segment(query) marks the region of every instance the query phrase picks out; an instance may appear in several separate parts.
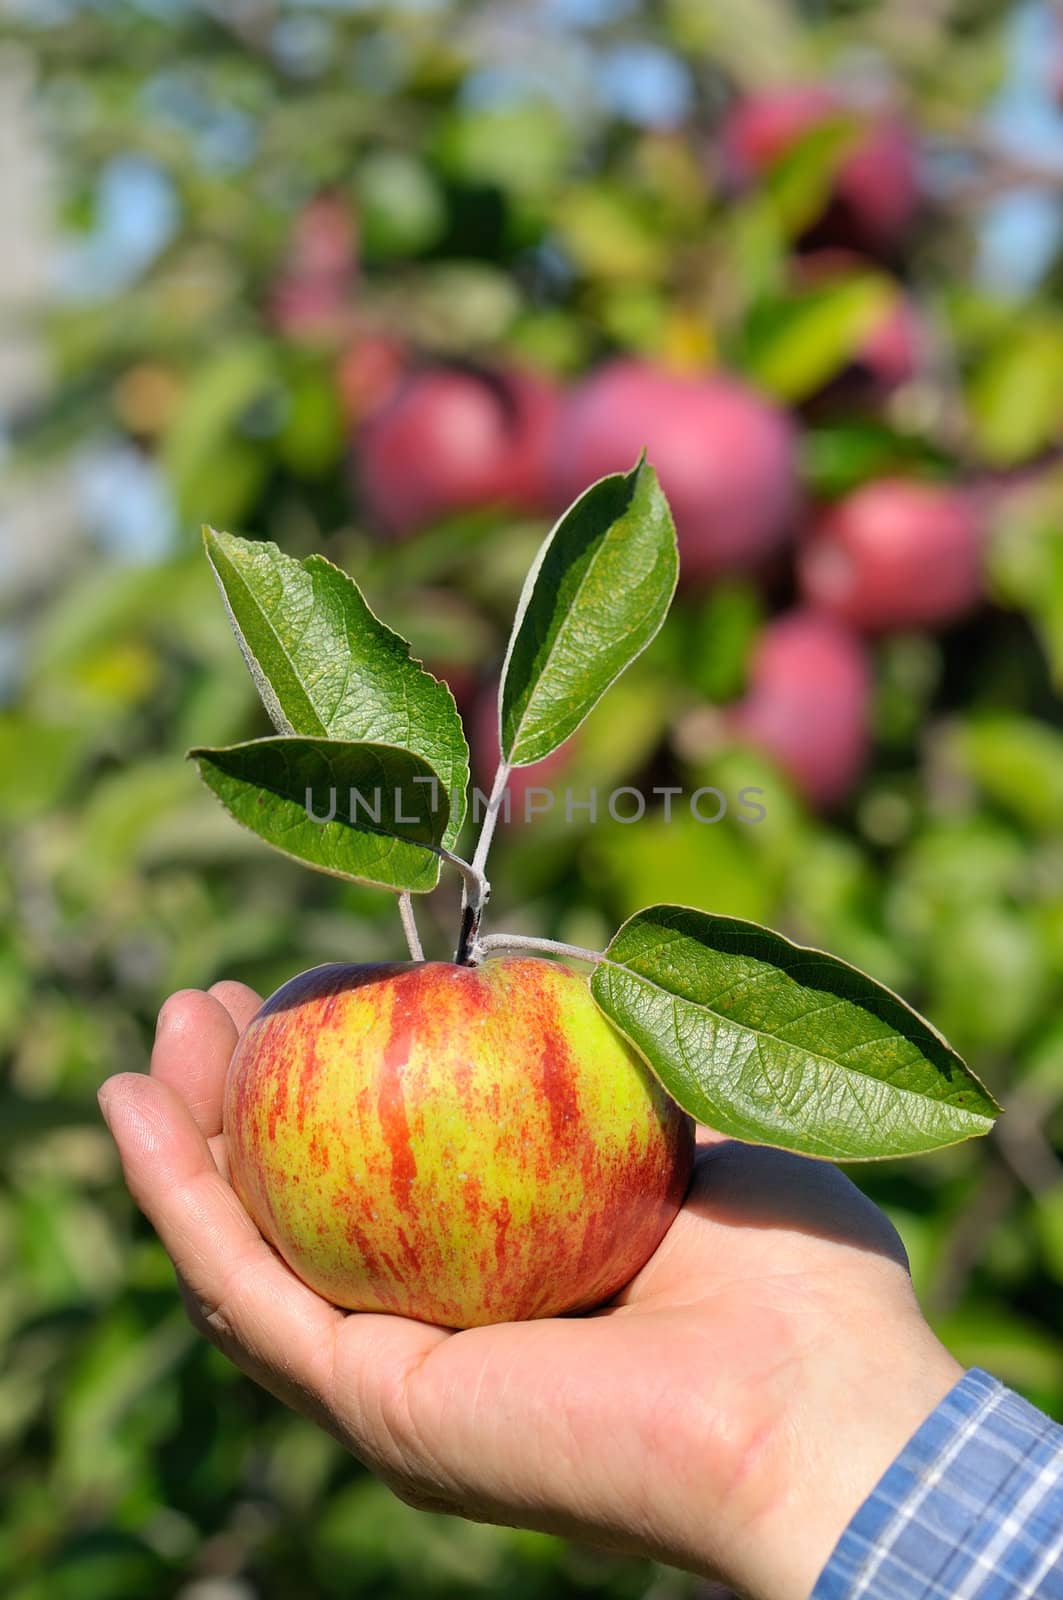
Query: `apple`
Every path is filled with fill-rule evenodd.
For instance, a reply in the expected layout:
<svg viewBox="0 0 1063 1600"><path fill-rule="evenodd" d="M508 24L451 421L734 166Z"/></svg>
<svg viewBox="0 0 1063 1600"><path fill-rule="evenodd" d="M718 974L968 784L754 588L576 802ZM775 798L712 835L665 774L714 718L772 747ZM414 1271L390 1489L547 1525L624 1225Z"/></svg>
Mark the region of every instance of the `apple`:
<svg viewBox="0 0 1063 1600"><path fill-rule="evenodd" d="M726 713L729 732L775 759L809 803L829 810L845 799L857 782L868 756L872 681L865 649L857 636L838 622L810 611L795 610L773 619L764 628L753 650L747 695Z"/></svg>
<svg viewBox="0 0 1063 1600"><path fill-rule="evenodd" d="M397 391L407 369L409 356L404 342L389 333L367 331L358 335L346 346L336 363L335 378L342 411L348 425L356 427L371 413L380 409Z"/></svg>
<svg viewBox="0 0 1063 1600"><path fill-rule="evenodd" d="M305 205L298 215L293 233L291 256L291 267L304 278L330 282L347 280L356 267L358 252L358 231L351 206L338 194L325 192L317 196Z"/></svg>
<svg viewBox="0 0 1063 1600"><path fill-rule="evenodd" d="M271 310L274 323L281 332L292 338L332 337L343 325L358 264L358 232L350 206L336 194L323 193L306 204L295 219L286 267L271 293Z"/></svg>
<svg viewBox="0 0 1063 1600"><path fill-rule="evenodd" d="M867 632L945 624L959 618L976 604L981 590L981 519L973 496L954 487L891 476L867 483L824 512L797 557L800 591L809 605Z"/></svg>
<svg viewBox="0 0 1063 1600"><path fill-rule="evenodd" d="M839 90L824 84L806 84L768 90L747 96L736 104L725 122L722 138L725 164L734 182L747 187L814 129L840 117L851 117L857 126L852 146L839 162L830 204L835 218L825 220L825 233L839 236L831 240L889 253L904 239L918 207L919 189L916 151L906 124L892 112L859 106Z"/></svg>
<svg viewBox="0 0 1063 1600"><path fill-rule="evenodd" d="M920 319L911 302L899 291L891 304L865 337L858 354L858 361L879 388L887 391L910 381L917 374L922 358L926 334Z"/></svg>
<svg viewBox="0 0 1063 1600"><path fill-rule="evenodd" d="M368 417L356 436L356 458L362 489L371 517L387 533L403 536L448 514L496 503L527 511L541 511L546 497L546 475L557 405L555 389L546 379L522 370L491 371L455 366L437 366L410 373L382 406Z"/></svg>
<svg viewBox="0 0 1063 1600"><path fill-rule="evenodd" d="M238 1041L225 1087L224 1124L231 1182L261 1231L305 1283L340 1307L396 1313L454 1329L554 1315L596 1307L626 1284L656 1249L683 1201L692 1168L693 1125L595 1005L585 977L544 959L503 957L477 967L438 962L319 966L291 980L268 999Z"/></svg>
<svg viewBox="0 0 1063 1600"><path fill-rule="evenodd" d="M553 476L557 506L567 504L591 482L613 471L627 470L645 446L669 498L676 524L683 578L704 580L725 572L750 569L786 542L792 532L798 506L795 436L787 415L750 387L730 376L680 374L644 360L620 358L602 367L571 392L561 408Z"/></svg>

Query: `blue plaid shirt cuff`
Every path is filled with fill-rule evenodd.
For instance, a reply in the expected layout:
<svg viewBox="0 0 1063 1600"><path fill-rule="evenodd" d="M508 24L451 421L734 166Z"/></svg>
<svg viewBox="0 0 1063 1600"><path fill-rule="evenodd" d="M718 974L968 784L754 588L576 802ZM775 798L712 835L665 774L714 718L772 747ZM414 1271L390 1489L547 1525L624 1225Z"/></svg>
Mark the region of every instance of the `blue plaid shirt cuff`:
<svg viewBox="0 0 1063 1600"><path fill-rule="evenodd" d="M810 1600L1063 1600L1063 1428L985 1372L971 1368L920 1427L851 1520L817 1582Z"/></svg>

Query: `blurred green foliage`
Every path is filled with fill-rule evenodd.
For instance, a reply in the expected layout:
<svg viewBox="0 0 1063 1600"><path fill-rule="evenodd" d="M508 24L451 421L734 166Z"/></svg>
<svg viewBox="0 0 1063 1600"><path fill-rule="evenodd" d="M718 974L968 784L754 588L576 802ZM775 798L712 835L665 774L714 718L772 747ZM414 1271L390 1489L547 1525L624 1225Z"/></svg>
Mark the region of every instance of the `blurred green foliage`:
<svg viewBox="0 0 1063 1600"><path fill-rule="evenodd" d="M51 378L11 419L11 495L69 484L66 522L13 520L2 628L8 648L0 722L0 1034L7 1062L0 1085L0 1501L0 1584L10 1600L504 1594L683 1597L698 1587L679 1575L519 1532L468 1525L407 1510L321 1435L262 1396L186 1328L166 1259L122 1191L93 1095L104 1075L145 1065L156 1008L171 989L237 976L265 991L314 961L400 955L393 901L271 860L200 791L183 750L267 732L197 545L201 521L331 556L471 704L497 669L523 571L545 525L477 510L399 544L379 540L363 515L349 451L366 380L344 363L369 337L401 338L431 356L524 362L565 380L616 350L651 356L687 371L730 366L796 409L808 492L830 496L898 466L962 477L992 496L988 604L940 635L900 634L875 645L875 759L847 807L827 819L809 812L770 763L726 743L717 707L739 693L762 616L787 601L786 581L683 594L662 636L591 719L573 756L572 782L765 787L764 825L543 820L502 830L494 863L494 923L594 944L641 904L676 899L766 921L850 959L901 990L946 1031L1009 1109L992 1141L854 1174L901 1227L923 1303L961 1360L987 1367L1063 1416L1063 719L1056 694L1063 669L1063 337L1056 262L1023 294L992 291L972 269L981 206L1008 177L986 153L985 108L1002 79L1014 7L783 3L610 5L57 3L3 22L4 62L33 75L35 116L53 152L63 272L37 319ZM857 62L890 76L940 182L901 263L860 268L813 289L794 280L794 249L832 181L838 140L811 137L749 193L730 192L716 136L728 99L765 81L843 72ZM322 191L337 199L359 244L340 302L286 318L281 298L299 214ZM906 386L854 402L846 380L897 269L933 336L934 355ZM457 903L445 887L420 916L432 952L449 953ZM109 505L83 493L86 464L117 461ZM132 535L119 504L134 481L155 495ZM644 98L665 63L671 96Z"/></svg>

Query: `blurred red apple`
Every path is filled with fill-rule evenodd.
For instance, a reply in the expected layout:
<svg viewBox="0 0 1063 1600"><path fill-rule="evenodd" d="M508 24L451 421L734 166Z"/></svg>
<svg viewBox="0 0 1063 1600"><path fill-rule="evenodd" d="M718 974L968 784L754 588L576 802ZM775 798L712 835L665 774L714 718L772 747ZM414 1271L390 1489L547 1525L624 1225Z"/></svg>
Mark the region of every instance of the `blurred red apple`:
<svg viewBox="0 0 1063 1600"><path fill-rule="evenodd" d="M295 338L333 336L349 313L349 300L357 269L358 247L357 229L351 208L341 197L325 192L304 206L296 219L285 267L271 294L271 315L280 332Z"/></svg>
<svg viewBox="0 0 1063 1600"><path fill-rule="evenodd" d="M453 696L462 720L466 724L473 713L476 697L478 676L475 664L468 662L427 656L424 662L425 669L433 676L447 684Z"/></svg>
<svg viewBox="0 0 1063 1600"><path fill-rule="evenodd" d="M670 501L677 528L683 578L701 578L753 567L783 544L792 533L798 502L795 437L787 415L754 390L734 378L718 375L692 377L640 360L621 358L601 368L570 393L562 407L554 468L555 501L561 507L606 473L629 470L644 446Z"/></svg>
<svg viewBox="0 0 1063 1600"><path fill-rule="evenodd" d="M819 610L867 632L944 624L957 618L976 605L981 587L981 523L973 496L956 488L901 478L884 478L865 485L825 511L798 556L798 576L803 599Z"/></svg>
<svg viewBox="0 0 1063 1600"><path fill-rule="evenodd" d="M800 610L780 615L765 626L754 648L746 697L725 714L730 731L777 761L806 799L814 805L828 809L845 799L858 780L869 751L871 676L865 649L856 635L830 618Z"/></svg>
<svg viewBox="0 0 1063 1600"><path fill-rule="evenodd" d="M357 426L369 415L383 406L397 390L406 369L408 353L404 343L397 337L384 333L365 333L355 338L342 353L336 365L335 376L343 413L349 425Z"/></svg>
<svg viewBox="0 0 1063 1600"><path fill-rule="evenodd" d="M911 302L899 291L897 296L867 335L858 353L858 360L875 383L883 390L889 390L911 380L919 370L925 335L919 318Z"/></svg>
<svg viewBox="0 0 1063 1600"><path fill-rule="evenodd" d="M841 242L866 244L869 248L889 251L901 241L914 217L919 197L916 150L906 125L893 113L861 107L829 85L813 84L767 90L745 97L732 110L723 129L724 160L733 179L746 186L767 170L805 136L833 119L850 116L856 125L852 146L839 162L832 199L840 215Z"/></svg>
<svg viewBox="0 0 1063 1600"><path fill-rule="evenodd" d="M547 464L556 419L557 393L545 379L522 370L489 371L440 366L409 374L382 407L367 418L356 439L356 452L362 488L371 517L387 533L403 536L448 514L496 503L534 512L543 509L547 496Z"/></svg>

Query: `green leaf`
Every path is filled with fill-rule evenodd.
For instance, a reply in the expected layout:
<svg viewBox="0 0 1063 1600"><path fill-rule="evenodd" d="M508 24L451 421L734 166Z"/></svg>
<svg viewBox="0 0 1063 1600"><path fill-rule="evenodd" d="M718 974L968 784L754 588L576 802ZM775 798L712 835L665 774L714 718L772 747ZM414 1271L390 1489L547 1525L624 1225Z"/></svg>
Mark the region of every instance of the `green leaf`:
<svg viewBox="0 0 1063 1600"><path fill-rule="evenodd" d="M618 824L605 814L591 830L586 849L586 868L613 917L627 917L654 898L710 899L727 914L751 919L770 918L776 905L777 884L750 837L757 829L727 822L717 825L697 823L687 807L674 803L670 816L661 807L634 825ZM705 796L706 806L712 807L712 796Z"/></svg>
<svg viewBox="0 0 1063 1600"><path fill-rule="evenodd" d="M1036 1195L1034 1200L1033 1215L1034 1227L1042 1254L1049 1271L1057 1282L1063 1283L1063 1184Z"/></svg>
<svg viewBox="0 0 1063 1600"><path fill-rule="evenodd" d="M878 419L852 415L809 428L801 440L802 477L814 499L830 500L841 496L869 479L896 473L931 473L942 469L943 459L929 440L916 433L902 434Z"/></svg>
<svg viewBox="0 0 1063 1600"><path fill-rule="evenodd" d="M748 581L717 581L692 619L684 643L684 654L680 670L691 686L712 703L720 703L738 697L746 687L748 662L763 619L764 605L759 588Z"/></svg>
<svg viewBox="0 0 1063 1600"><path fill-rule="evenodd" d="M988 573L994 598L1026 611L1039 635L1057 689L1063 689L1063 480L1058 473L1042 478L1028 494L1002 496L987 556Z"/></svg>
<svg viewBox="0 0 1063 1600"><path fill-rule="evenodd" d="M1027 323L997 344L976 371L970 383L969 404L976 444L991 463L1007 466L1025 460L1056 438L1063 415L1063 324L1045 317Z"/></svg>
<svg viewBox="0 0 1063 1600"><path fill-rule="evenodd" d="M851 115L842 114L817 124L785 150L773 163L765 178L765 192L776 209L781 225L791 239L796 238L821 216L828 205L840 165L859 138L859 125Z"/></svg>
<svg viewBox="0 0 1063 1600"><path fill-rule="evenodd" d="M376 261L420 253L436 243L446 227L447 218L445 201L437 180L427 164L416 153L391 149L374 149L361 161L355 176L359 215L359 230L363 259Z"/></svg>
<svg viewBox="0 0 1063 1600"><path fill-rule="evenodd" d="M183 516L203 514L205 494L215 501L219 490L215 479L233 479L224 489L225 498L240 506L244 505L245 478L256 486L265 469L261 451L236 435L239 419L277 383L278 375L273 353L265 340L245 339L224 344L215 356L197 367L195 378L189 383L163 441L162 464Z"/></svg>
<svg viewBox="0 0 1063 1600"><path fill-rule="evenodd" d="M22 822L55 807L76 769L84 748L84 731L74 726L40 720L6 709L0 713L0 817L10 821Z"/></svg>
<svg viewBox="0 0 1063 1600"><path fill-rule="evenodd" d="M452 693L411 657L409 643L375 617L354 580L318 554L300 562L282 553L274 543L248 541L206 528L204 544L244 658L274 725L281 733L395 745L415 752L437 772L450 800L449 822L442 843L451 849L464 820L469 773L469 753Z"/></svg>
<svg viewBox="0 0 1063 1600"><path fill-rule="evenodd" d="M1052 835L1058 831L1063 813L1063 734L1047 724L1031 718L1001 712L981 714L955 733L959 757L985 794L1034 830Z"/></svg>
<svg viewBox="0 0 1063 1600"><path fill-rule="evenodd" d="M559 200L554 217L555 229L566 254L585 275L611 283L621 282L645 285L661 277L669 265L670 250L658 222L644 200L627 185L614 184L600 178L574 186Z"/></svg>
<svg viewBox="0 0 1063 1600"><path fill-rule="evenodd" d="M536 195L550 192L563 173L571 156L573 133L571 122L553 102L545 98L479 107L464 106L445 119L438 137L438 153L445 170L467 183L496 186L507 194Z"/></svg>
<svg viewBox="0 0 1063 1600"><path fill-rule="evenodd" d="M657 634L670 606L678 575L678 558L671 512L652 468L642 458L630 473L610 475L590 487L568 509L545 540L523 588L504 665L500 692L501 748L508 762L521 767L541 760L572 734L611 684Z"/></svg>
<svg viewBox="0 0 1063 1600"><path fill-rule="evenodd" d="M886 279L869 273L809 289L800 294L764 303L751 315L748 329L749 349L745 366L752 377L764 387L787 402L801 401L818 390L854 360L879 319L887 313L895 293Z"/></svg>
<svg viewBox="0 0 1063 1600"><path fill-rule="evenodd" d="M637 913L618 932L592 978L592 993L603 1011L641 1051L668 1091L686 1111L726 1135L840 1161L918 1154L988 1131L999 1107L941 1036L893 993L838 959L798 945L760 926L675 905L662 905Z"/></svg>
<svg viewBox="0 0 1063 1600"><path fill-rule="evenodd" d="M709 6L702 0L668 0L664 10L670 35L679 49L712 61L714 71L722 70L744 88L767 81L798 79L806 69L808 43L804 31L806 24L798 10L778 0L716 0Z"/></svg>
<svg viewBox="0 0 1063 1600"><path fill-rule="evenodd" d="M1022 1391L1034 1404L1055 1410L1062 1375L1058 1331L1053 1327L1050 1331L1012 1308L1003 1294L998 1304L981 1304L970 1290L963 1307L955 1312L934 1319L934 1329L947 1348L964 1367L975 1366L990 1370L1005 1383Z"/></svg>
<svg viewBox="0 0 1063 1600"><path fill-rule="evenodd" d="M195 749L188 753L198 763L201 776L236 820L282 853L329 874L389 889L424 892L436 887L441 859L434 851L442 842L449 814L446 791L432 768L415 753L386 744L277 736L219 749Z"/></svg>
<svg viewBox="0 0 1063 1600"><path fill-rule="evenodd" d="M941 917L919 970L936 1015L962 1049L1008 1059L1051 1005L1052 984L1045 951L1029 906L1021 909L1005 904L973 904L961 913ZM1036 881L1037 857L1029 855L1027 870Z"/></svg>

